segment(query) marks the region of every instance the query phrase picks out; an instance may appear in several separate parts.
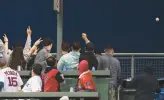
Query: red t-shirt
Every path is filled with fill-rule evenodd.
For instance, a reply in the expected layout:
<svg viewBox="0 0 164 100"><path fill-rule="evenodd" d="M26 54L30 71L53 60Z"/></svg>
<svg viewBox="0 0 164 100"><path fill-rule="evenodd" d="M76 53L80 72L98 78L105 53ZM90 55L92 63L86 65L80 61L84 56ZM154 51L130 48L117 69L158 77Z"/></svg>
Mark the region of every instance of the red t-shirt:
<svg viewBox="0 0 164 100"><path fill-rule="evenodd" d="M61 76L61 73L56 69L51 69L51 70L47 72L42 74L43 86L43 91L46 92L59 92L60 88L60 83L64 81Z"/></svg>
<svg viewBox="0 0 164 100"><path fill-rule="evenodd" d="M92 73L89 71L85 71L87 72L83 72L80 76L78 82L78 87L77 91L90 90L96 91L95 83L94 82L92 77Z"/></svg>

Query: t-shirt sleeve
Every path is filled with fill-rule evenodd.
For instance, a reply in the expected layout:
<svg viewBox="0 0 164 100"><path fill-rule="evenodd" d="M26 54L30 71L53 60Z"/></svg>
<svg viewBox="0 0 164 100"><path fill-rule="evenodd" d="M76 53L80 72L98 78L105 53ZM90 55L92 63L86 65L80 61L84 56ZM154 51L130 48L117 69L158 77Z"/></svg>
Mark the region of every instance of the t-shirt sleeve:
<svg viewBox="0 0 164 100"><path fill-rule="evenodd" d="M56 81L57 79L58 83L62 83L64 81L64 77L63 74L62 74L59 72L57 72L56 77Z"/></svg>
<svg viewBox="0 0 164 100"><path fill-rule="evenodd" d="M5 78L4 72L3 74L1 70L0 73L0 82L3 82L4 84Z"/></svg>
<svg viewBox="0 0 164 100"><path fill-rule="evenodd" d="M37 79L33 78L32 78L31 82L31 86L32 92L41 92L42 87L40 83L39 85L39 81Z"/></svg>

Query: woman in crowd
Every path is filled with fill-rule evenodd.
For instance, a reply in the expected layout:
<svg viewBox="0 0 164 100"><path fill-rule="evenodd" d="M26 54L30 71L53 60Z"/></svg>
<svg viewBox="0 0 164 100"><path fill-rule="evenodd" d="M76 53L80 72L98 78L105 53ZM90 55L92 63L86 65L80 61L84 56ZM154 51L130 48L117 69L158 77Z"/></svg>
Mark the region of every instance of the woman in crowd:
<svg viewBox="0 0 164 100"><path fill-rule="evenodd" d="M13 69L20 71L26 69L26 64L28 60L33 53L37 48L41 41L42 41L41 38L35 42L33 46L30 50L26 56L26 59L24 58L23 53L23 48L21 47L16 47L13 51L10 58L9 62L9 66Z"/></svg>
<svg viewBox="0 0 164 100"><path fill-rule="evenodd" d="M6 54L6 59L9 60L12 53L15 48L18 47L22 47L23 49L23 55L26 60L26 56L28 58L27 54L28 54L31 48L31 39L32 31L30 27L30 25L27 29L27 38L24 49L19 43L17 43L15 44L12 49L14 49L12 50L10 50L8 46L9 41L7 36L6 35L5 33L3 37L4 37L4 50Z"/></svg>
<svg viewBox="0 0 164 100"><path fill-rule="evenodd" d="M29 26L27 29L27 40L24 48L19 44L15 44L13 47L13 51L9 50L8 47L8 39L6 35L2 36L4 37L4 51L6 52L6 56L8 63L8 64L11 68L19 71L22 70L26 69L27 61L28 61L30 57L37 48L37 47L40 43L42 40L40 39L36 41L32 48L31 47L31 36L32 32Z"/></svg>

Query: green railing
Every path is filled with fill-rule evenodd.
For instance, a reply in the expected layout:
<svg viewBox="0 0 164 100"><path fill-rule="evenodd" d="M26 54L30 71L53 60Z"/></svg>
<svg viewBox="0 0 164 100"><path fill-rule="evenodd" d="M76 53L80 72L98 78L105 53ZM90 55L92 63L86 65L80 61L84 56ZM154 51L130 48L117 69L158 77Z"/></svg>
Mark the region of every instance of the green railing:
<svg viewBox="0 0 164 100"><path fill-rule="evenodd" d="M101 99L102 100L108 100L109 92L109 87L108 89L109 85L110 73L109 71L94 71L92 72L94 79L94 80L96 84L97 90ZM64 71L66 72L61 72L63 73L65 78L66 84L62 84L61 87L61 92L69 92L70 88L71 87L75 85L76 85L78 76L79 76L77 71ZM30 71L23 71L19 72L24 82L25 83L30 77Z"/></svg>
<svg viewBox="0 0 164 100"><path fill-rule="evenodd" d="M27 93L21 92L13 93L5 92L1 92L0 94L0 98L3 99L32 99L30 98L34 99L49 100L49 99L58 100L63 96L67 96L71 99L76 99L80 100L81 98L85 100L99 100L98 92L86 92L82 93L78 92L50 92L52 93L48 92L44 93L45 92L35 93L37 92L33 93L29 93L31 92Z"/></svg>
<svg viewBox="0 0 164 100"><path fill-rule="evenodd" d="M110 76L110 71L104 71L101 70L97 71L92 71L93 78L94 77L98 77L103 78L101 77L105 78L109 78ZM77 71L64 71L60 73L63 73L65 77L78 77L79 76ZM20 76L26 77L30 77L31 71L21 71L19 72Z"/></svg>

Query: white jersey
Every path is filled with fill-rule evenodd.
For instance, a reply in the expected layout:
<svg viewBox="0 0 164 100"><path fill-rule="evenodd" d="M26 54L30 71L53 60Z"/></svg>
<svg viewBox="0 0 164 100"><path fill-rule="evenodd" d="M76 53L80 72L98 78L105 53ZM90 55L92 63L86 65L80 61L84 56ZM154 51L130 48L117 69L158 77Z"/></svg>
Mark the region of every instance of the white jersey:
<svg viewBox="0 0 164 100"><path fill-rule="evenodd" d="M0 70L1 72L1 76L0 77L2 78L0 78L3 83L4 81L4 87L2 88L2 92L18 92L20 88L23 84L23 82L18 72L8 67L7 67L5 68L4 68Z"/></svg>
<svg viewBox="0 0 164 100"><path fill-rule="evenodd" d="M42 80L40 76L32 76L27 82L23 88L22 91L25 92L41 92L42 90Z"/></svg>

